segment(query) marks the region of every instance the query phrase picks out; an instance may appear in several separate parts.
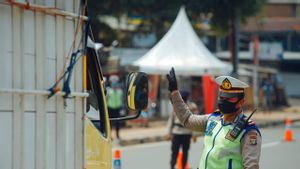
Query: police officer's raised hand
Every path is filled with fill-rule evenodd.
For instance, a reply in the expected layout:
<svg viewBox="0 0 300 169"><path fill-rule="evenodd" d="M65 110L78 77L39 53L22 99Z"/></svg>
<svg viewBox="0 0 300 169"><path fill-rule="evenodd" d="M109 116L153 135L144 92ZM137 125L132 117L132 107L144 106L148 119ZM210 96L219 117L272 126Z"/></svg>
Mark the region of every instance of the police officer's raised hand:
<svg viewBox="0 0 300 169"><path fill-rule="evenodd" d="M176 90L178 90L176 77L174 68L172 67L169 73L168 75L167 73L167 78L169 83L169 87L168 88L170 92L172 92Z"/></svg>

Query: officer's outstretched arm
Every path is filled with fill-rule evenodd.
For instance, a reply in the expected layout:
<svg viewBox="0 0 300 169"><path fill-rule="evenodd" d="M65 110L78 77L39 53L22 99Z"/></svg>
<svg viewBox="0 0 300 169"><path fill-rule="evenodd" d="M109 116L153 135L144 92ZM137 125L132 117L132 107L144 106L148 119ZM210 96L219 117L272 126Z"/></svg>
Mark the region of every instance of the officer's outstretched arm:
<svg viewBox="0 0 300 169"><path fill-rule="evenodd" d="M176 91L172 91L171 95L171 99L173 106L173 107L175 114L180 121L183 126L193 130L202 132L205 131L206 126L208 119L209 116L207 115L196 115L192 113L182 99L180 94L178 90L174 90Z"/></svg>

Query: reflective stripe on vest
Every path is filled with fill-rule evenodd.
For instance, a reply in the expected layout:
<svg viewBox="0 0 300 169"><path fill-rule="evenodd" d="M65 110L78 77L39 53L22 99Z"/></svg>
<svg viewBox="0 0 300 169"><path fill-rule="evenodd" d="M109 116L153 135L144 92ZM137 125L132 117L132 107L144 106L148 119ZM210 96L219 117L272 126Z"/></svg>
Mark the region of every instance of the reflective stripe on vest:
<svg viewBox="0 0 300 169"><path fill-rule="evenodd" d="M232 124L224 124L220 114L216 116L211 116L208 121L207 124L204 139L204 149L201 158L200 162L199 169L229 169L227 168L241 169L243 168L242 161L242 157L240 149L240 141L242 137L245 130L240 134L238 138L232 139L229 134L230 130L232 130L233 126Z"/></svg>

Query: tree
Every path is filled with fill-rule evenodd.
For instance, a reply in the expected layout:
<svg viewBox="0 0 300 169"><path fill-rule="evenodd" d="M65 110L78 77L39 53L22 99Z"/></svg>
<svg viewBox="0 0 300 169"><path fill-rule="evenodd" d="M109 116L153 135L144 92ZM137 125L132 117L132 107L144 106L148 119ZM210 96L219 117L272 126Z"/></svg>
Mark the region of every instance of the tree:
<svg viewBox="0 0 300 169"><path fill-rule="evenodd" d="M111 1L109 0L88 0L87 3L87 13L89 17L90 21L89 21L92 28L92 32L95 41L101 43L105 46L110 46L113 40L116 40L117 36L116 32L110 26L105 23L101 22L98 17L100 16L98 15L110 15L114 16L119 17L122 12L122 10L120 6L120 1L118 0Z"/></svg>
<svg viewBox="0 0 300 169"><path fill-rule="evenodd" d="M231 29L232 37L231 35L232 41L232 48L231 52L233 64L233 75L236 76L239 74L237 72L238 68L238 55L239 43L238 45L239 39L239 22L245 22L247 18L256 14L261 10L263 6L266 2L266 0L202 0L201 2L204 8L203 8L206 13L212 13L213 15L211 19L211 22L214 29L223 32L229 32Z"/></svg>
<svg viewBox="0 0 300 169"><path fill-rule="evenodd" d="M199 14L202 13L213 14L211 21L214 32L228 33L232 29L233 45L232 44L234 50L232 50L234 73L238 72L237 71L238 59L237 55L238 45L238 33L239 23L245 21L249 17L254 15L259 12L262 7L266 2L266 0L190 0L167 0L163 1L159 0L113 0L115 1L107 0L90 0L89 3L90 11L92 18L102 14L111 15L118 17L124 14L131 16L137 16L141 17L143 21L140 26L142 29L146 22L150 25L152 29L156 34L159 40L165 33L167 27L167 30L171 24L165 24L168 23L172 23L177 15L179 8L183 5L185 6L187 13L192 22L195 21L199 21Z"/></svg>
<svg viewBox="0 0 300 169"><path fill-rule="evenodd" d="M152 32L153 30L159 39L165 34L169 27L176 17L181 6L185 6L188 15L192 22L199 22L200 13L204 11L202 1L196 0L167 0L163 1L159 0L106 0L88 0L89 14L91 21L92 25L98 25L95 31L102 31L97 29L103 26L99 25L98 16L101 15L110 15L114 16L118 18L124 14L130 17L134 17L136 16L142 18L142 23L138 28L144 29L145 28L149 30L149 26Z"/></svg>
<svg viewBox="0 0 300 169"><path fill-rule="evenodd" d="M150 23L152 31L154 31L159 40L164 34L166 25L170 25L165 23L167 23L174 20L180 7L183 3L182 0L167 0L163 1L155 0L121 0L122 7L125 9L127 15L131 17L132 16L140 16L145 22ZM141 24L144 25L144 23ZM144 28L146 28L145 25Z"/></svg>

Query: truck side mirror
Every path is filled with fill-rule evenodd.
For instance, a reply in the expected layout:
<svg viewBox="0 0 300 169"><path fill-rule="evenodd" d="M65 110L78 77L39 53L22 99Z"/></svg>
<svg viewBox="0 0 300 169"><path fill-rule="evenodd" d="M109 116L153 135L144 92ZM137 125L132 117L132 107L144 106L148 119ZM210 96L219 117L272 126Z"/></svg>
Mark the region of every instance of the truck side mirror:
<svg viewBox="0 0 300 169"><path fill-rule="evenodd" d="M148 77L146 73L140 72L133 72L128 75L126 85L126 100L127 106L130 110L135 111L142 110L146 108L147 108L148 102Z"/></svg>
<svg viewBox="0 0 300 169"><path fill-rule="evenodd" d="M131 112L137 112L135 113L137 114L128 116L116 118L110 118L111 121L121 120L125 120L134 119L138 118L142 110L147 108L148 102L148 76L146 73L142 72L133 72L128 75L126 82L125 95L125 99L127 107Z"/></svg>

